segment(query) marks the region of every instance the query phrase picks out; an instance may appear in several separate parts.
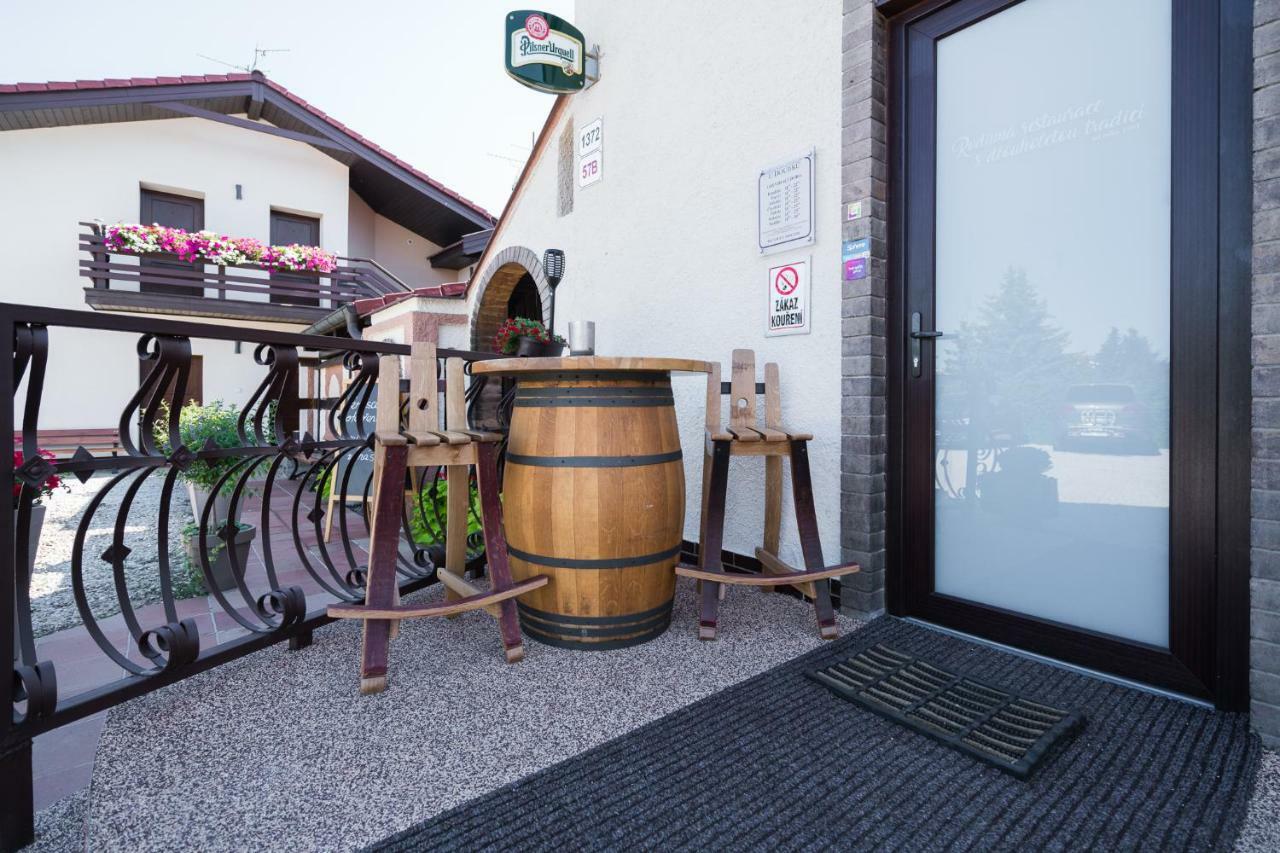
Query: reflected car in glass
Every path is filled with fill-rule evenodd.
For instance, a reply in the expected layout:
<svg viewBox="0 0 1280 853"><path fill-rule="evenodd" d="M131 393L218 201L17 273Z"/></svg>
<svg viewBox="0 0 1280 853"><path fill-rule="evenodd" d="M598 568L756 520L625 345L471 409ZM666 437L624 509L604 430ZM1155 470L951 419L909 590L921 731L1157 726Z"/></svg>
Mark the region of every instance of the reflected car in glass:
<svg viewBox="0 0 1280 853"><path fill-rule="evenodd" d="M1126 384L1099 384L1072 385L1067 391L1054 444L1054 450L1084 452L1153 453L1158 451L1146 407L1139 401L1133 387Z"/></svg>

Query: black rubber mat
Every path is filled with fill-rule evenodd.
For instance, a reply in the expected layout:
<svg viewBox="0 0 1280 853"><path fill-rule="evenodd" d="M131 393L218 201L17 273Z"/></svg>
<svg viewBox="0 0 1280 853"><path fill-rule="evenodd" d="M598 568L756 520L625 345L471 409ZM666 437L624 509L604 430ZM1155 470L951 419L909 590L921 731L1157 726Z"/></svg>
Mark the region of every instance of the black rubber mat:
<svg viewBox="0 0 1280 853"><path fill-rule="evenodd" d="M638 850L683 851L928 851L1231 851L1244 820L1261 748L1245 714L1226 713L1126 687L884 616L827 645L556 764L436 815L370 847L382 851L517 851L521 853ZM977 674L1008 692L1087 715L1089 721L1025 781L847 701L806 676L875 646L885 646L949 672ZM541 709L512 709L536 721ZM715 654L704 644L689 654Z"/></svg>
<svg viewBox="0 0 1280 853"><path fill-rule="evenodd" d="M837 695L1020 778L1026 779L1056 743L1074 733L1083 723L1082 715L1052 707L879 644L829 666L805 674L831 689Z"/></svg>

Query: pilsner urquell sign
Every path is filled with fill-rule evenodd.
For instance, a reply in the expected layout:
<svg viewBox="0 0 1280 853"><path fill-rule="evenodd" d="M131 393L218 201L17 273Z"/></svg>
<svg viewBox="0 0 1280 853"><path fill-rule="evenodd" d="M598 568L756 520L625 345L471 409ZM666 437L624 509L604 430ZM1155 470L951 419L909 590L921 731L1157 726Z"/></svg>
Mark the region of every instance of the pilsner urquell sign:
<svg viewBox="0 0 1280 853"><path fill-rule="evenodd" d="M582 32L559 17L534 10L522 10L509 13L506 19L505 67L508 74L528 87L548 93L575 92L584 88L584 38Z"/></svg>

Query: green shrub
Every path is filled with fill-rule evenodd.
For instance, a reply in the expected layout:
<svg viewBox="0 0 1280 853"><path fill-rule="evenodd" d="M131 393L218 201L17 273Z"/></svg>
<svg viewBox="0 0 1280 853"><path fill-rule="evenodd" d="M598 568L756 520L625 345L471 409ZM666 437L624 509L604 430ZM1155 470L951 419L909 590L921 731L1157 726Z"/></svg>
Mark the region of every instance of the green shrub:
<svg viewBox="0 0 1280 853"><path fill-rule="evenodd" d="M416 543L421 547L445 543L446 535L444 525L446 520L448 487L447 481L441 480L436 485L433 502L433 496L429 489L425 489L420 503L417 495L408 495L410 528ZM481 531L483 525L468 510L467 531L468 535ZM475 502L478 492L474 483L470 484L471 501Z"/></svg>
<svg viewBox="0 0 1280 853"><path fill-rule="evenodd" d="M194 452L201 451L209 439L217 448L233 448L242 446L237 429L240 410L235 405L226 404L219 400L205 405L198 404L192 401L182 407L179 418L179 436L181 443ZM181 480L211 493L220 479L241 460L230 457L216 460L197 460L178 476ZM169 407L163 402L155 423L155 441L165 456L174 451L169 442L168 429ZM223 486L222 493L229 494L234 490L236 478L231 476Z"/></svg>

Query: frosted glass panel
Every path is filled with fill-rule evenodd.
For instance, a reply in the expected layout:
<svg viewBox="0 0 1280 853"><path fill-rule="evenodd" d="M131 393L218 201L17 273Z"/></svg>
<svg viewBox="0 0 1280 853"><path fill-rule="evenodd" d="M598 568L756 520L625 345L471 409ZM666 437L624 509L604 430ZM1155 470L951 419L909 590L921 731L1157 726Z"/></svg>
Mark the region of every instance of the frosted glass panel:
<svg viewBox="0 0 1280 853"><path fill-rule="evenodd" d="M945 331L936 348L935 585L940 593L1159 646L1168 646L1170 161L1171 16L1169 0L1028 0L939 41L937 52L936 328Z"/></svg>

